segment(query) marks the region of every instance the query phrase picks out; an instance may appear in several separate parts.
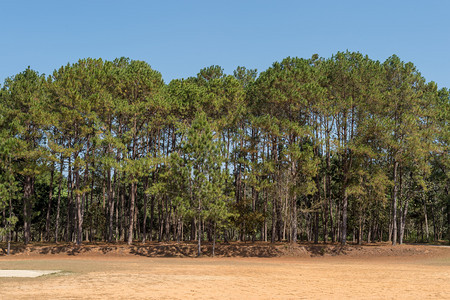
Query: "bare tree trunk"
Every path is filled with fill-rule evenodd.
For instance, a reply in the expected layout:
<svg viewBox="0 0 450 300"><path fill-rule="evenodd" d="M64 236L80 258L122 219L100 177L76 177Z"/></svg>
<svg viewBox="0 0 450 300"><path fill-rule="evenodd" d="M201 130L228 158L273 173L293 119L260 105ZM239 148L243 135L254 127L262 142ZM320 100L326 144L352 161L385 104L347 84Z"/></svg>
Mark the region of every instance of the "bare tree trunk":
<svg viewBox="0 0 450 300"><path fill-rule="evenodd" d="M403 244L404 235L406 222L406 219L408 211L408 207L409 203L408 199L405 199L405 202L403 210L401 217L400 231L399 236L399 244Z"/></svg>
<svg viewBox="0 0 450 300"><path fill-rule="evenodd" d="M11 235L11 225L10 221L12 217L12 197L9 197L9 213L8 230L8 235L7 250L7 254L9 257L10 253Z"/></svg>
<svg viewBox="0 0 450 300"><path fill-rule="evenodd" d="M326 136L325 140L326 148L326 167L324 179L324 208L323 212L324 220L324 243L328 243L328 218L330 215L330 227L333 232L333 224L331 202L331 180L330 149L330 136L328 128L329 126L329 121L326 116L325 126L326 124L326 130L325 132ZM334 237L332 237L332 242L334 242Z"/></svg>
<svg viewBox="0 0 450 300"><path fill-rule="evenodd" d="M53 195L53 188L54 168L54 162L52 165L50 177L49 194L49 198L47 210L46 219L46 241L50 241L50 218L51 206Z"/></svg>
<svg viewBox="0 0 450 300"><path fill-rule="evenodd" d="M358 234L358 237L357 242L358 240L358 245L361 245L362 244L363 236L363 220L362 213L363 213L361 210L359 218Z"/></svg>
<svg viewBox="0 0 450 300"><path fill-rule="evenodd" d="M134 220L135 212L135 205L136 189L136 185L134 175L132 175L131 178L131 185L130 210L129 221L130 221L128 233L128 245L132 245L131 244L133 240L133 231L135 219ZM137 155L136 154L137 149L136 145L137 141L137 125L136 114L135 116L133 130L133 137L132 158L134 160L136 160Z"/></svg>
<svg viewBox="0 0 450 300"><path fill-rule="evenodd" d="M272 201L272 226L271 243L274 243L276 239L276 233L277 215L276 205L275 201Z"/></svg>
<svg viewBox="0 0 450 300"><path fill-rule="evenodd" d="M197 231L198 239L198 256L201 256L201 242L202 232L201 227L202 223L201 221L201 217L200 213L199 214L198 227L198 233ZM199 206L199 213L200 212L200 208ZM200 200L199 201L200 203Z"/></svg>
<svg viewBox="0 0 450 300"><path fill-rule="evenodd" d="M268 199L267 198L267 192L265 189L264 194L264 211L264 216L263 233L263 241L267 242L268 227L266 214L267 214Z"/></svg>
<svg viewBox="0 0 450 300"><path fill-rule="evenodd" d="M283 218L283 203L281 195L278 195L277 200L278 203L277 208L277 218L278 216L277 223L277 229L278 241L281 242L284 238L285 240L284 232L285 224Z"/></svg>
<svg viewBox="0 0 450 300"><path fill-rule="evenodd" d="M147 232L146 228L147 226L147 209L148 195L146 192L146 191L148 187L148 177L146 176L144 180L143 186L144 190L144 209L143 207L144 213L143 220L142 233L143 237L142 238L142 243L144 243L146 242Z"/></svg>
<svg viewBox="0 0 450 300"><path fill-rule="evenodd" d="M76 192L76 200L77 220L77 237L76 242L78 246L81 245L82 239L82 221L83 223L82 215L81 202L80 187L80 179L78 166L76 166L75 169Z"/></svg>
<svg viewBox="0 0 450 300"><path fill-rule="evenodd" d="M115 242L119 241L120 237L119 222L119 212L121 200L121 194L122 190L121 189L120 178L120 174L118 173L117 172L115 180L114 178L115 201L114 210L115 210L114 215L115 213Z"/></svg>
<svg viewBox="0 0 450 300"><path fill-rule="evenodd" d="M114 170L113 178L113 182L111 184L110 170L108 170L108 206L109 214L108 218L109 222L108 229L108 242L112 242L113 239L114 221L115 204L116 184L117 177L116 170Z"/></svg>
<svg viewBox="0 0 450 300"><path fill-rule="evenodd" d="M68 195L67 207L66 216L66 226L65 239L68 243L71 239L71 222L72 212L71 214L72 209L72 205L73 187L73 183L71 161L71 155L69 155L68 168L68 183L67 181Z"/></svg>
<svg viewBox="0 0 450 300"><path fill-rule="evenodd" d="M24 244L27 245L31 240L31 201L33 190L33 178L30 176L25 176L24 181L24 207L23 205L24 213Z"/></svg>
<svg viewBox="0 0 450 300"><path fill-rule="evenodd" d="M449 183L448 185L448 181L447 179L447 184L445 188L446 197L447 201L447 208L446 206L447 212L447 238L450 246L450 200L448 190Z"/></svg>
<svg viewBox="0 0 450 300"><path fill-rule="evenodd" d="M7 229L8 223L7 225L6 207L3 207L2 212L2 224L4 228L5 231L0 235L1 239L0 240L2 242L7 242Z"/></svg>
<svg viewBox="0 0 450 300"><path fill-rule="evenodd" d="M397 172L398 168L398 163L395 159L394 163L393 180L394 178L393 196L392 217L392 245L396 246L398 233L397 230L397 204L398 184Z"/></svg>
<svg viewBox="0 0 450 300"><path fill-rule="evenodd" d="M159 227L158 236L158 242L161 242L163 239L164 224L163 219L163 213L162 200L161 198L158 204L158 212L159 210L158 217L158 223Z"/></svg>
<svg viewBox="0 0 450 300"><path fill-rule="evenodd" d="M113 207L112 183L111 173L111 169L109 166L106 171L106 191L107 199L106 204L105 219L108 221L106 225L107 229L106 238L108 242L112 242L113 230L112 226L113 212L114 212Z"/></svg>
<svg viewBox="0 0 450 300"><path fill-rule="evenodd" d="M347 190L344 186L344 192L342 204L342 226L341 239L341 243L342 245L346 245L347 235L347 217L348 197Z"/></svg>
<svg viewBox="0 0 450 300"><path fill-rule="evenodd" d="M86 210L87 196L84 186L88 186L89 184L89 163L90 141L91 137L89 136L87 140L87 144L86 153L84 158L86 163L85 162L85 167L83 179L81 183L79 185L78 189L81 189L83 187L81 194L81 206L79 216L79 230L81 231L80 236L81 239L80 242L84 241L83 240L83 231L84 215ZM84 238L88 240L88 237L86 233L84 237Z"/></svg>
<svg viewBox="0 0 450 300"><path fill-rule="evenodd" d="M119 225L119 232L120 230L119 239L120 241L124 241L125 239L125 200L126 186L125 184L121 184L120 186L119 184L120 193L120 207L119 222L117 222ZM120 188L121 185L122 188Z"/></svg>
<svg viewBox="0 0 450 300"><path fill-rule="evenodd" d="M430 206L431 210L433 225L433 240L435 243L438 239L437 227L436 220L435 212L433 203L432 201Z"/></svg>
<svg viewBox="0 0 450 300"><path fill-rule="evenodd" d="M319 212L315 211L317 212L314 212L314 244L318 244L319 238Z"/></svg>
<svg viewBox="0 0 450 300"><path fill-rule="evenodd" d="M153 194L150 199L150 221L149 236L149 240L152 241L153 239L153 233L154 215L154 205L155 197Z"/></svg>
<svg viewBox="0 0 450 300"><path fill-rule="evenodd" d="M423 200L423 207L424 213L425 227L425 231L427 243L429 240L429 235L428 220L427 209L425 197L424 195Z"/></svg>
<svg viewBox="0 0 450 300"><path fill-rule="evenodd" d="M212 255L214 258L215 254L215 250L216 234L216 222L214 222L213 231L213 244Z"/></svg>
<svg viewBox="0 0 450 300"><path fill-rule="evenodd" d="M63 173L64 159L62 155L61 156L60 167L60 171L58 187L58 193L57 208L55 226L55 243L58 243L58 239L60 218L60 213L61 193L62 185Z"/></svg>
<svg viewBox="0 0 450 300"><path fill-rule="evenodd" d="M135 199L136 183L132 181L131 185L130 204L129 226L128 231L128 240L127 242L130 246L133 240L134 216L135 204Z"/></svg>
<svg viewBox="0 0 450 300"><path fill-rule="evenodd" d="M323 185L324 192L323 207L322 209L323 215L322 214L323 220L323 240L325 244L328 242L328 200L326 182L326 174L323 178L324 187Z"/></svg>
<svg viewBox="0 0 450 300"><path fill-rule="evenodd" d="M292 235L291 239L292 243L297 243L298 228L297 215L297 210L296 199L294 195L294 199L292 201L292 211L293 209L292 216Z"/></svg>
<svg viewBox="0 0 450 300"><path fill-rule="evenodd" d="M169 200L167 197L165 200L165 213L166 211L165 218L165 238L167 242L170 240L170 219L171 213L169 204Z"/></svg>
<svg viewBox="0 0 450 300"><path fill-rule="evenodd" d="M195 241L196 239L196 225L195 220L196 219L192 218L191 223L191 230L190 239L191 241Z"/></svg>
<svg viewBox="0 0 450 300"><path fill-rule="evenodd" d="M331 199L331 195L329 193L329 207L330 221L331 239L332 243L335 243L336 241L336 230L334 225L333 212L333 204Z"/></svg>

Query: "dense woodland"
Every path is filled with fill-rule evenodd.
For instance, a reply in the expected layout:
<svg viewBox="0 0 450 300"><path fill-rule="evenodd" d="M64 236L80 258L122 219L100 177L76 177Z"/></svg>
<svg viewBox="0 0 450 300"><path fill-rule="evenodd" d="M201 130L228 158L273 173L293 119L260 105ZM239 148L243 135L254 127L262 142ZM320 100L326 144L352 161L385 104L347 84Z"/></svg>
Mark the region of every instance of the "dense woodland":
<svg viewBox="0 0 450 300"><path fill-rule="evenodd" d="M230 241L347 242L391 241L393 245L407 241L434 241L450 238L449 160L449 90L424 79L414 65L393 55L384 62L375 61L359 53L340 52L329 58L285 58L259 74L256 70L239 67L229 76L218 66L203 68L196 76L164 83L161 75L145 62L121 58L110 61L88 58L62 67L47 77L29 68L5 80L0 96L0 240L27 243L34 241L81 242L194 241L225 242Z"/></svg>

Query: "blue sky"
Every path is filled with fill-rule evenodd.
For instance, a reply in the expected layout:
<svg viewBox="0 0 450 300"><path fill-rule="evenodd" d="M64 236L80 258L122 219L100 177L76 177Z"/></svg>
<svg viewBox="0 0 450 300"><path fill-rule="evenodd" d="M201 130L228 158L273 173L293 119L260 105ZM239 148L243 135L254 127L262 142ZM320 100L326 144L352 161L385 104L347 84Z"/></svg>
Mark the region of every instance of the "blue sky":
<svg viewBox="0 0 450 300"><path fill-rule="evenodd" d="M437 82L439 87L450 87L450 1L444 0L412 1L263 1L212 1L113 1L29 1L0 1L0 83L7 77L22 71L28 66L47 75L62 65L75 62L80 58L91 57L109 59L124 56L148 62L153 68L161 72L166 83L172 79L195 76L201 68L212 65L221 65L229 75L239 65L264 71L274 62L289 56L308 57L317 52L321 57L329 57L338 51L358 51L374 59L382 61L396 53L403 61L412 61L427 80Z"/></svg>

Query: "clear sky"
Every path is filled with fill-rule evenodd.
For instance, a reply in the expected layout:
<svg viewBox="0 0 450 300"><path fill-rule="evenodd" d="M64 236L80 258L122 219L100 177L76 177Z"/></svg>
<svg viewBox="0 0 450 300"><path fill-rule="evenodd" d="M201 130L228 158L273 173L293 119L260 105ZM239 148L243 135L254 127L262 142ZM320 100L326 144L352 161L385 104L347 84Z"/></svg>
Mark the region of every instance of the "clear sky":
<svg viewBox="0 0 450 300"><path fill-rule="evenodd" d="M111 60L117 57L124 56L148 62L153 68L161 72L166 83L172 79L195 76L201 68L213 65L221 65L229 75L239 65L264 71L274 62L289 56L295 56L307 58L316 53L323 57L329 57L338 51L358 51L374 59L382 61L396 53L403 61L412 61L427 80L437 82L440 87L450 87L450 0L337 1L266 1L262 0L194 1L136 1L132 0L84 1L42 1L1 0L0 5L0 81L25 69L28 65L41 73L50 74L56 68L84 57L100 58Z"/></svg>

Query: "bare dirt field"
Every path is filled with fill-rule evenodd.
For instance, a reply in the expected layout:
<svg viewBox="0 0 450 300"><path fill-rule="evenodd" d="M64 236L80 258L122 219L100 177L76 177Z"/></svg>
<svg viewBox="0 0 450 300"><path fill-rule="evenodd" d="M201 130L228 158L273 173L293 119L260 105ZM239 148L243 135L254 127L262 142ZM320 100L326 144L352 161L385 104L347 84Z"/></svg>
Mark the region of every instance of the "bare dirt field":
<svg viewBox="0 0 450 300"><path fill-rule="evenodd" d="M195 258L190 255L190 244L154 244L143 246L107 245L93 245L80 248L68 245L38 245L26 248L15 248L15 254L7 257L0 253L0 269L41 270L63 270L59 273L33 278L0 278L0 299L287 299L339 299L343 298L372 299L450 299L450 247L407 245L393 247L379 244L345 247L303 244L293 247L283 244L276 245L264 244L236 244L219 246L220 257L207 257Z"/></svg>

